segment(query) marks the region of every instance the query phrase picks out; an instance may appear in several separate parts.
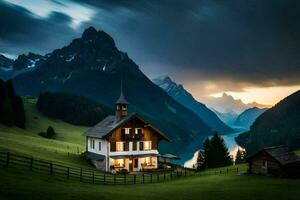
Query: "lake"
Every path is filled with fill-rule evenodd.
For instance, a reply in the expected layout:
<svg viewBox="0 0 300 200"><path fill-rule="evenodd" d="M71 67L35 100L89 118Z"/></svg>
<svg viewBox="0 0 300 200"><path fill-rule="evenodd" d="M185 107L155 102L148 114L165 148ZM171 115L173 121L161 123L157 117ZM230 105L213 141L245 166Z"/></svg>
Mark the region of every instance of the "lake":
<svg viewBox="0 0 300 200"><path fill-rule="evenodd" d="M225 135L221 135L224 140L227 147L230 153L230 155L234 157L235 158L236 153L238 149L238 146L236 142L235 141L235 137L237 137L241 132L236 132L234 133ZM187 160L184 164L185 167L192 168L195 163L196 163L197 159L197 157L198 151L196 151L191 159ZM210 137L212 137L211 135Z"/></svg>

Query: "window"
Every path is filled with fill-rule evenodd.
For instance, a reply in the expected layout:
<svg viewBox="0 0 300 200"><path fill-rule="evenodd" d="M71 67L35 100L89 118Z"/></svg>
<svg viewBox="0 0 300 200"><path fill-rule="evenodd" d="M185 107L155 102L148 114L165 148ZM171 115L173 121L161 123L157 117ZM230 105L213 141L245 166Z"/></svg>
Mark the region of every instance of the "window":
<svg viewBox="0 0 300 200"><path fill-rule="evenodd" d="M130 134L130 129L132 128L125 128L125 134Z"/></svg>
<svg viewBox="0 0 300 200"><path fill-rule="evenodd" d="M152 142L150 141L144 141L143 144L143 150L151 150L152 148Z"/></svg>
<svg viewBox="0 0 300 200"><path fill-rule="evenodd" d="M122 108L123 111L126 111L127 110L127 106L125 105L123 105Z"/></svg>
<svg viewBox="0 0 300 200"><path fill-rule="evenodd" d="M90 149L95 149L95 140L94 139L90 139Z"/></svg>
<svg viewBox="0 0 300 200"><path fill-rule="evenodd" d="M135 128L135 134L142 134L142 128Z"/></svg>
<svg viewBox="0 0 300 200"><path fill-rule="evenodd" d="M117 153L119 151L124 151L124 142L116 142L116 149Z"/></svg>
<svg viewBox="0 0 300 200"><path fill-rule="evenodd" d="M99 142L99 151L101 151L101 142Z"/></svg>
<svg viewBox="0 0 300 200"><path fill-rule="evenodd" d="M144 160L143 165L146 166L152 166L152 157L145 157Z"/></svg>
<svg viewBox="0 0 300 200"><path fill-rule="evenodd" d="M262 168L263 166L263 168L267 168L268 164L266 160L263 160Z"/></svg>
<svg viewBox="0 0 300 200"><path fill-rule="evenodd" d="M118 168L123 167L125 167L125 160L123 159L114 159L114 167Z"/></svg>

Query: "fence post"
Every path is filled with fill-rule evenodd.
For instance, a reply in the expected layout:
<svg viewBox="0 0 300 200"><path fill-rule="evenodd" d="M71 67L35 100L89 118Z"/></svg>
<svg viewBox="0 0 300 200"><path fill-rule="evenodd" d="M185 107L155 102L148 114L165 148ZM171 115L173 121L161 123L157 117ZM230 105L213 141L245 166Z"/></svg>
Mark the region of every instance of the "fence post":
<svg viewBox="0 0 300 200"><path fill-rule="evenodd" d="M9 164L10 156L10 152L7 152L6 166L10 165Z"/></svg>
<svg viewBox="0 0 300 200"><path fill-rule="evenodd" d="M151 184L152 182L152 174L151 172L150 176Z"/></svg>
<svg viewBox="0 0 300 200"><path fill-rule="evenodd" d="M53 165L54 164L50 163L49 164L50 175L54 174L53 173Z"/></svg>
<svg viewBox="0 0 300 200"><path fill-rule="evenodd" d="M228 167L227 169L227 175L229 172Z"/></svg>
<svg viewBox="0 0 300 200"><path fill-rule="evenodd" d="M186 175L186 168L184 168L185 170L184 174L185 172L185 177Z"/></svg>
<svg viewBox="0 0 300 200"><path fill-rule="evenodd" d="M164 181L166 178L165 172L164 171Z"/></svg>
<svg viewBox="0 0 300 200"><path fill-rule="evenodd" d="M172 181L173 174L172 176L172 172L171 170L170 178Z"/></svg>
<svg viewBox="0 0 300 200"><path fill-rule="evenodd" d="M126 174L124 174L124 183L126 186Z"/></svg>
<svg viewBox="0 0 300 200"><path fill-rule="evenodd" d="M93 185L95 182L95 174L93 170L92 172L92 179Z"/></svg>
<svg viewBox="0 0 300 200"><path fill-rule="evenodd" d="M237 168L237 174L239 171L238 166Z"/></svg>
<svg viewBox="0 0 300 200"><path fill-rule="evenodd" d="M82 168L80 168L80 181L82 181Z"/></svg>
<svg viewBox="0 0 300 200"><path fill-rule="evenodd" d="M143 175L143 185L145 183L144 178L144 172Z"/></svg>
<svg viewBox="0 0 300 200"><path fill-rule="evenodd" d="M32 171L33 165L33 158L30 158L30 171Z"/></svg>
<svg viewBox="0 0 300 200"><path fill-rule="evenodd" d="M134 174L134 184L136 184L136 174Z"/></svg>
<svg viewBox="0 0 300 200"><path fill-rule="evenodd" d="M114 174L114 184L116 184L116 174Z"/></svg>
<svg viewBox="0 0 300 200"><path fill-rule="evenodd" d="M105 172L103 177L104 179L104 184L103 182L104 186L106 183L106 179Z"/></svg>
<svg viewBox="0 0 300 200"><path fill-rule="evenodd" d="M178 178L178 169L176 172Z"/></svg>

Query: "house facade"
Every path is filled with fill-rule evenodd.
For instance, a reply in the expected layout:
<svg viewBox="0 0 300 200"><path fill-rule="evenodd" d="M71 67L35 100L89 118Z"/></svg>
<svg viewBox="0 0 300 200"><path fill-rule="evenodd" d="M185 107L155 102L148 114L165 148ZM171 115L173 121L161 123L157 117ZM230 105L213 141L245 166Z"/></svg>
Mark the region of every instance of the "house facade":
<svg viewBox="0 0 300 200"><path fill-rule="evenodd" d="M158 168L158 160L159 152L158 147L159 141L164 140L169 141L168 137L149 123L136 113L128 114L128 103L124 97L122 90L120 97L115 104L115 115L108 116L95 126L91 128L84 134L86 137L86 157L99 169L110 172L115 171L121 171L123 170L133 172L133 171L152 170Z"/></svg>

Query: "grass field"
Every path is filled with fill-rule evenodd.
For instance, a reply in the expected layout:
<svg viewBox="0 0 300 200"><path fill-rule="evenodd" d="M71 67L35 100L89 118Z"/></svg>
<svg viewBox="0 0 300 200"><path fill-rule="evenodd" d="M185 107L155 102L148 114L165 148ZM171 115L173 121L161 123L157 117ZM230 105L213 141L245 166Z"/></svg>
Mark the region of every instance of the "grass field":
<svg viewBox="0 0 300 200"><path fill-rule="evenodd" d="M222 175L200 176L188 177L170 182L141 185L112 186L96 185L66 180L48 176L43 176L29 172L15 171L12 169L1 169L0 172L1 179L0 184L0 199L53 199L57 200L62 199L99 199L103 200L108 199L136 200L170 199L175 200L183 199L187 200L191 199L212 200L231 200L235 199L250 200L274 200L278 199L294 200L299 199L300 193L300 180L291 180L259 176L237 175Z"/></svg>
<svg viewBox="0 0 300 200"><path fill-rule="evenodd" d="M296 151L296 153L299 157L300 155L300 151Z"/></svg>
<svg viewBox="0 0 300 200"><path fill-rule="evenodd" d="M80 158L79 153L83 152L85 148L85 138L81 135L88 127L75 126L55 119L48 118L41 114L35 107L36 99L31 99L27 98L25 101L26 119L26 129L24 130L14 127L7 127L0 124L0 150L5 150L34 157L35 158L50 160L57 162L61 162L68 165L89 167L86 162ZM47 139L38 135L38 133L46 130L49 125L53 127L57 133L55 139ZM68 156L68 151L71 154Z"/></svg>

